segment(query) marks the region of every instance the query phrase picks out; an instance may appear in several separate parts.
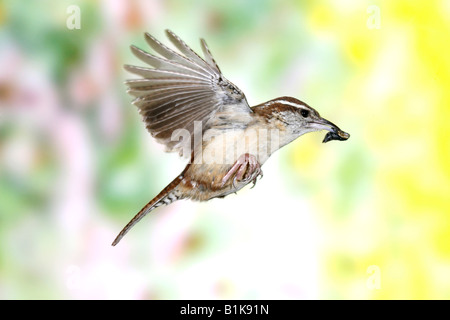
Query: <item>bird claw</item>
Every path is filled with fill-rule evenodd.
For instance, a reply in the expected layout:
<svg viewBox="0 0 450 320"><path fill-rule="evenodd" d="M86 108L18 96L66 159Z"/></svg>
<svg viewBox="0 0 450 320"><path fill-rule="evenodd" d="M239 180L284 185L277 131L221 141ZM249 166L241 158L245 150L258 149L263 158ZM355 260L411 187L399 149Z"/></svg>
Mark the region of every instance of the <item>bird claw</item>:
<svg viewBox="0 0 450 320"><path fill-rule="evenodd" d="M252 155L245 153L238 158L234 164L223 178L222 181L222 187L229 181L232 176L234 176L232 183L233 187L237 190L236 182L253 182L252 189L256 184L257 179L260 175L262 177L263 175L260 164L254 155Z"/></svg>
<svg viewBox="0 0 450 320"><path fill-rule="evenodd" d="M263 177L263 173L261 169L259 167L259 170L257 174L252 181L253 184L251 188L252 190L255 186L257 181L258 176L261 179Z"/></svg>

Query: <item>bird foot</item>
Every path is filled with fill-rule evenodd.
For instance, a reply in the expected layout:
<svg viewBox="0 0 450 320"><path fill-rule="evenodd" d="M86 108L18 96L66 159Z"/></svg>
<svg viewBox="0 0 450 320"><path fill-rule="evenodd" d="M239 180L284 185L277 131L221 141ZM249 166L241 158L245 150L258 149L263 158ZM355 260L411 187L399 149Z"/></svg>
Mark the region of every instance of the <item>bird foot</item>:
<svg viewBox="0 0 450 320"><path fill-rule="evenodd" d="M223 178L222 181L222 188L234 175L233 182L233 187L236 188L236 182L253 182L252 188L255 186L258 176L263 176L260 164L254 155L249 154L245 153L238 158L234 164Z"/></svg>

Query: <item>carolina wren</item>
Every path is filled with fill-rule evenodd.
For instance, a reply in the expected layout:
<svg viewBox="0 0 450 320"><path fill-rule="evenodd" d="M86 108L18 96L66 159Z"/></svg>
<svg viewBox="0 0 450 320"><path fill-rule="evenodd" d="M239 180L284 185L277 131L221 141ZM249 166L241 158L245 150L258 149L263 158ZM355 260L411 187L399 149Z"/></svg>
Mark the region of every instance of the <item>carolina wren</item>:
<svg viewBox="0 0 450 320"><path fill-rule="evenodd" d="M251 182L255 184L258 177L262 177L261 167L272 153L305 133L321 130L328 130L323 142L349 139L349 134L339 129L336 125L321 117L318 112L304 102L291 97L280 97L253 107L249 106L242 91L224 77L209 50L205 41L201 38L201 47L204 55L204 59L198 55L178 37L173 32L165 30L169 39L182 54L176 52L161 43L149 34L145 34L146 41L160 56L150 54L132 45L131 51L141 60L154 68L125 65L125 69L143 78L125 81L129 88L127 92L136 98L133 102L139 109L148 130L157 141L165 145L167 152L179 152L182 156L190 159L185 169L139 212L121 231L111 245L115 246L130 229L147 214L157 207L182 199L189 199L203 201L237 192Z"/></svg>

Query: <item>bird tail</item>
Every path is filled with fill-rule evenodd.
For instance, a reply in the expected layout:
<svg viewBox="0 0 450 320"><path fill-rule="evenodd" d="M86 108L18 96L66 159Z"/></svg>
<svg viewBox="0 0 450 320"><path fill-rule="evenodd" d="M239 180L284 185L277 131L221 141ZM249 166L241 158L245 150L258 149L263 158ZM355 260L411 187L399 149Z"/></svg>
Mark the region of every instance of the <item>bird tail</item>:
<svg viewBox="0 0 450 320"><path fill-rule="evenodd" d="M113 246L117 245L127 232L137 223L145 216L150 212L156 208L163 205L167 205L181 198L180 194L174 190L183 178L183 173L181 174L170 183L155 197L136 214L130 221L121 231L117 236L111 245Z"/></svg>

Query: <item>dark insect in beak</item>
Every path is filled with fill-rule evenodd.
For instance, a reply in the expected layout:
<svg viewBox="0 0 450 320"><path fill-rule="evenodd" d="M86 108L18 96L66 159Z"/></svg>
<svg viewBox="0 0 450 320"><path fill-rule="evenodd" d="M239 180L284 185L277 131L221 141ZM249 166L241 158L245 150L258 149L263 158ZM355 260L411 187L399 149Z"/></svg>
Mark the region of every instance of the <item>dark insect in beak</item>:
<svg viewBox="0 0 450 320"><path fill-rule="evenodd" d="M343 131L338 127L334 124L328 121L329 120L322 119L323 123L324 123L329 126L328 127L329 132L326 134L322 142L325 143L332 140L337 140L342 141L347 140L350 136L348 133Z"/></svg>
<svg viewBox="0 0 450 320"><path fill-rule="evenodd" d="M322 142L325 143L332 140L337 140L342 141L346 140L351 136L347 133L342 131L337 132L339 133L332 132L328 132L325 136Z"/></svg>

